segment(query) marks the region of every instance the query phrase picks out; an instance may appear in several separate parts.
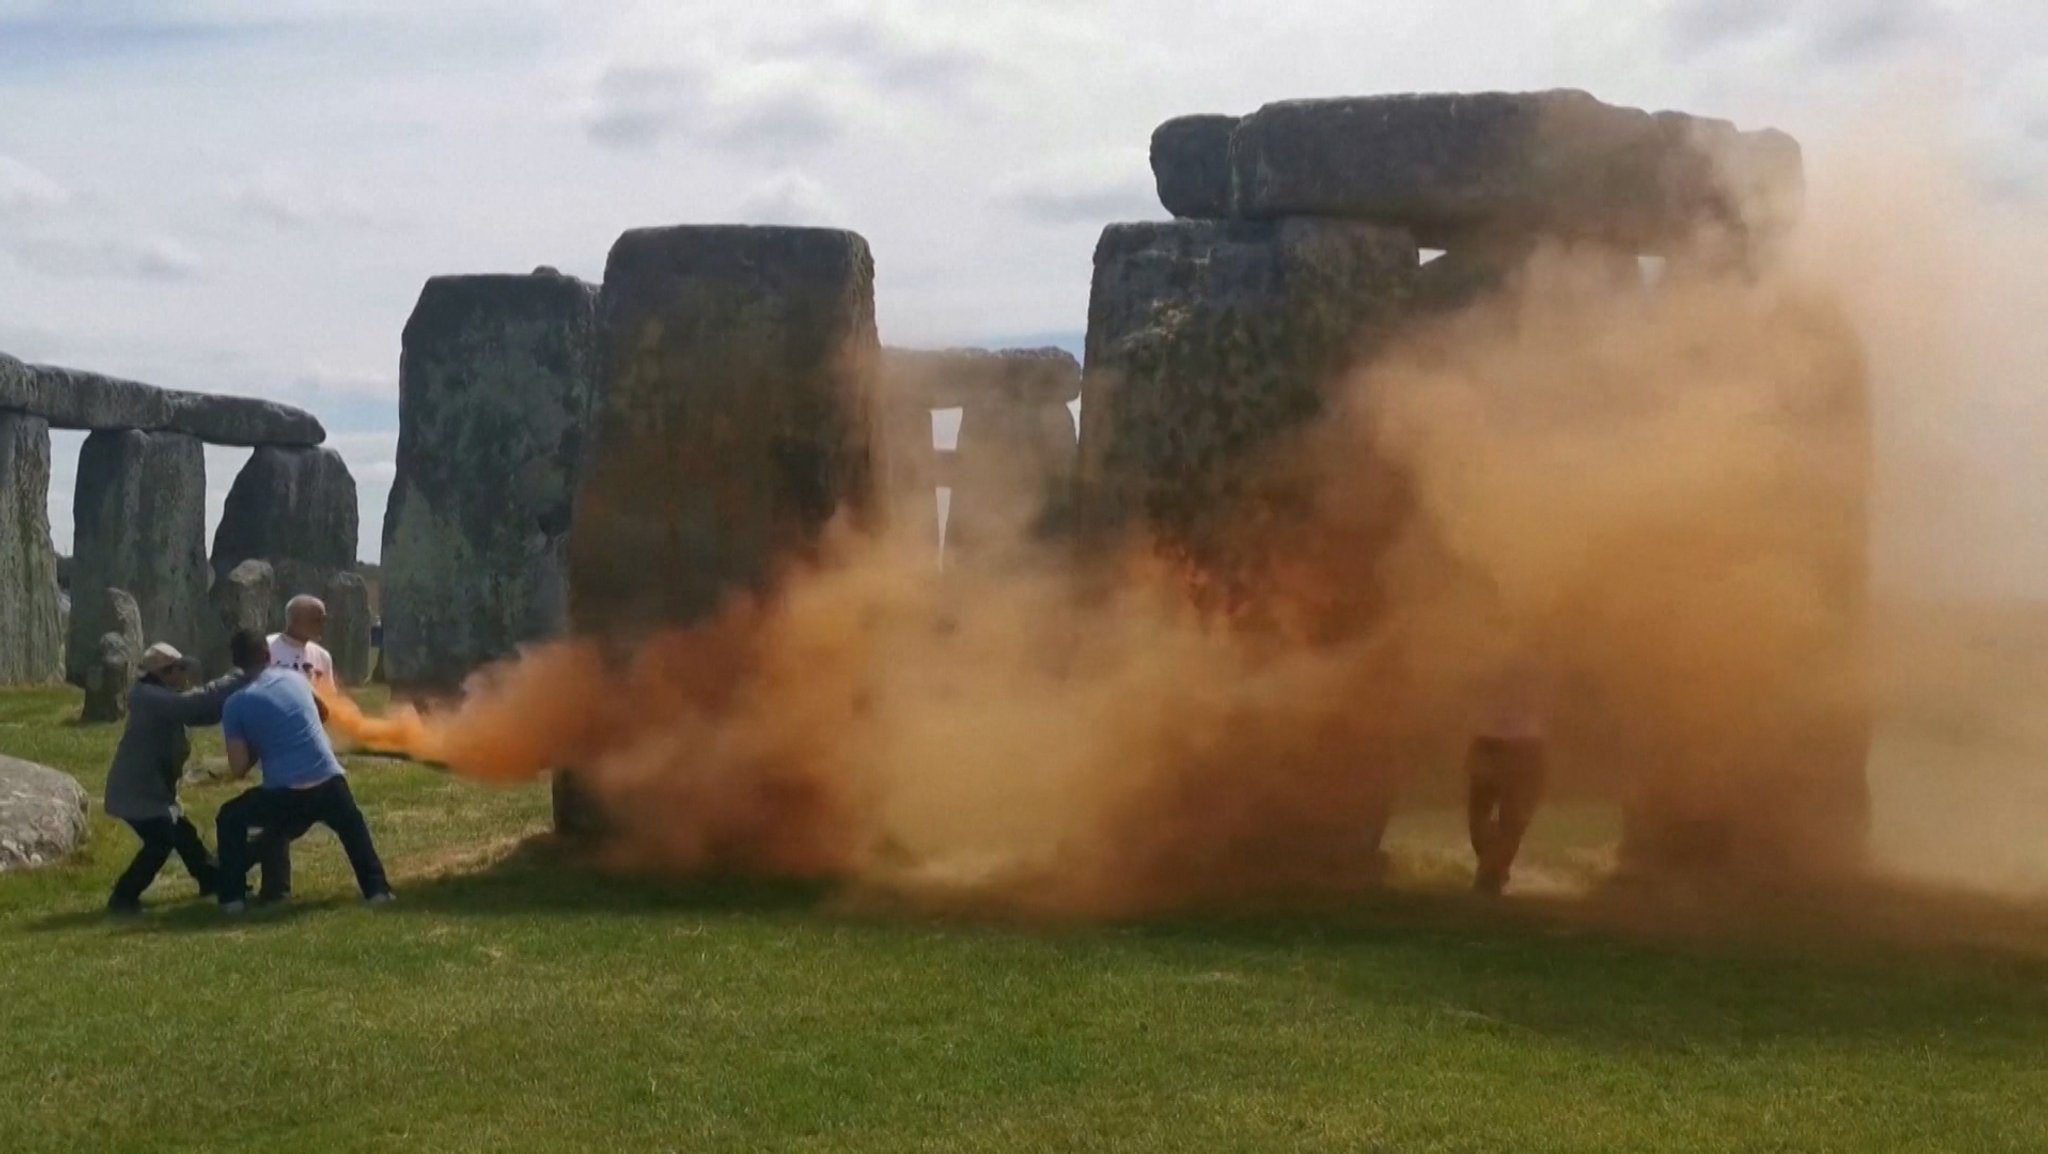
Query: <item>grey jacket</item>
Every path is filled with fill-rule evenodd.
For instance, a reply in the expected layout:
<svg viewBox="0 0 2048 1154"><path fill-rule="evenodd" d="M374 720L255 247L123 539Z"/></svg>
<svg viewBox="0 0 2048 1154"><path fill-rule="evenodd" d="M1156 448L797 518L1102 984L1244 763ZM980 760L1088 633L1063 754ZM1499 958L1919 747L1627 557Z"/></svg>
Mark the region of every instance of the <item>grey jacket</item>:
<svg viewBox="0 0 2048 1154"><path fill-rule="evenodd" d="M137 682L129 691L127 723L108 773L104 805L108 815L130 822L174 816L177 797L176 791L191 751L187 727L219 724L226 699L246 684L248 675L239 671L193 690L180 692L149 679Z"/></svg>

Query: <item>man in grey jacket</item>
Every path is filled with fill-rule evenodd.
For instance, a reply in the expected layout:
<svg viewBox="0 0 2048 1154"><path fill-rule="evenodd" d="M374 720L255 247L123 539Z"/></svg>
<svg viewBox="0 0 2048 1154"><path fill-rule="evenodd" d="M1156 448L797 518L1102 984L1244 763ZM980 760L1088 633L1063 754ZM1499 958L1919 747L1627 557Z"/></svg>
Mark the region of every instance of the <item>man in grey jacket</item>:
<svg viewBox="0 0 2048 1154"><path fill-rule="evenodd" d="M141 676L129 693L127 722L107 777L105 812L128 823L142 841L141 849L116 883L107 906L111 914L139 913L142 895L175 851L204 896L218 891L218 867L195 828L178 807L177 789L191 752L187 727L219 724L227 698L246 684L247 675L239 671L196 688L198 666L163 642L149 647L140 662Z"/></svg>

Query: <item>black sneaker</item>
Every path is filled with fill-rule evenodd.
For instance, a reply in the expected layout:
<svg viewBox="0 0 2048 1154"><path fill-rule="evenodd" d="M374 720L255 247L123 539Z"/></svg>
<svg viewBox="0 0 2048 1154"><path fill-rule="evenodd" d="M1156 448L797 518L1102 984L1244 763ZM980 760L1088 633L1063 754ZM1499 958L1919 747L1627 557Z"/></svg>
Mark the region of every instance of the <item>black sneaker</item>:
<svg viewBox="0 0 2048 1154"><path fill-rule="evenodd" d="M124 901L117 899L110 899L106 907L106 912L109 917L120 919L130 919L143 916L145 910L139 901Z"/></svg>

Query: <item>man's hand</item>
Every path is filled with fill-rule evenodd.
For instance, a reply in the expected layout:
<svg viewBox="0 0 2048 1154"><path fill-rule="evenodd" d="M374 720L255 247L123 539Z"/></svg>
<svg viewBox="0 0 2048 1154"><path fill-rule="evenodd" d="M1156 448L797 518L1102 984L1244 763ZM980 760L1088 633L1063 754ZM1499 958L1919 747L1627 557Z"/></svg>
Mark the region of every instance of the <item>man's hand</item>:
<svg viewBox="0 0 2048 1154"><path fill-rule="evenodd" d="M238 780L246 776L255 765L256 760L246 742L240 739L231 738L226 741L226 748L228 764L228 780Z"/></svg>

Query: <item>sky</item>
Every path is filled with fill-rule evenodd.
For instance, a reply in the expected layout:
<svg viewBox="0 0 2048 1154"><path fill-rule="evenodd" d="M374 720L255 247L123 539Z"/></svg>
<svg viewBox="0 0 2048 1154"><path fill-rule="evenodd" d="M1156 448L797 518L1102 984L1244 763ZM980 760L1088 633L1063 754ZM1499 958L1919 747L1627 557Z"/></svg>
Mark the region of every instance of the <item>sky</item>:
<svg viewBox="0 0 2048 1154"><path fill-rule="evenodd" d="M891 345L1077 343L1084 323L1093 243L1106 222L1165 218L1153 193L1145 148L1157 122L1186 112L1248 112L1269 100L1382 92L1579 87L1615 103L1694 111L1816 136L1856 119L1885 79L1917 67L1953 97L1945 126L1965 146L1975 187L1990 201L2048 196L2048 5L2035 0L1380 0L1365 6L1314 0L873 0L657 0L0 0L0 351L181 388L275 398L318 413L359 482L364 559L375 560L395 458L399 333L429 276L555 267L597 281L611 240L630 226L720 222L828 224L862 232L875 252L881 337ZM78 434L58 434L51 521L59 549L68 551ZM246 451L209 450L210 528Z"/></svg>

